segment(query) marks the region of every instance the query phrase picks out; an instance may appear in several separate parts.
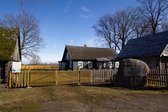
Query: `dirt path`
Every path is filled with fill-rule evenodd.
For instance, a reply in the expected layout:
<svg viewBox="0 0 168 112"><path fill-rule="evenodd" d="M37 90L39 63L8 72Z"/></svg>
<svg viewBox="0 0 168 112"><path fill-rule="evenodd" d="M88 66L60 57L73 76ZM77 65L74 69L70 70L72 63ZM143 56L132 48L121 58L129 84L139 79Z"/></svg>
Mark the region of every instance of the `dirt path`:
<svg viewBox="0 0 168 112"><path fill-rule="evenodd" d="M122 88L114 88L102 87L80 86L56 86L54 87L46 87L26 89L18 89L0 90L0 112L23 112L21 111L28 112L167 112L168 110L168 90L158 91L136 90L130 90Z"/></svg>
<svg viewBox="0 0 168 112"><path fill-rule="evenodd" d="M64 92L63 99L61 97L59 100L55 101L51 101L47 103L42 103L43 107L39 110L44 112L46 111L65 112L112 112L167 112L168 110L168 95L158 94L145 94L139 93L131 94L133 93L121 94L123 93L116 95L116 92L113 96L113 94L104 92L102 95L103 92L99 93L100 91L98 92L88 91L88 87L87 89L81 88L83 89L73 88L68 88L69 94L66 95Z"/></svg>

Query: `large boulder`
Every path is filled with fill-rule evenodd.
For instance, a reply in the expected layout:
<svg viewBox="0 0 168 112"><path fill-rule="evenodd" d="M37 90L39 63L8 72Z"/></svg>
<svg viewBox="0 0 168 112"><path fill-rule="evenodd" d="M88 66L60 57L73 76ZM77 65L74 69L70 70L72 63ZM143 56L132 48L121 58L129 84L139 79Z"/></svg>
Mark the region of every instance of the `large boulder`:
<svg viewBox="0 0 168 112"><path fill-rule="evenodd" d="M139 87L143 87L146 83L146 76L149 72L150 69L149 69L148 65L144 62L140 60L134 59L122 59L124 60L120 61L120 66L117 74L116 75L115 82L116 82L115 84L119 86L131 87L135 88Z"/></svg>

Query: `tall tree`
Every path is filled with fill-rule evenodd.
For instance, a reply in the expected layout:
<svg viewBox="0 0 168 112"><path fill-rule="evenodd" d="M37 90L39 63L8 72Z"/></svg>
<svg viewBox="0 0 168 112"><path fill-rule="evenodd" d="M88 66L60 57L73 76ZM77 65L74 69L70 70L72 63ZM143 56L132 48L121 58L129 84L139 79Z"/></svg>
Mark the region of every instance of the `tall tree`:
<svg viewBox="0 0 168 112"><path fill-rule="evenodd" d="M164 19L168 10L168 0L136 0L141 3L141 13L145 19L146 19L149 24L148 24L150 29L150 33L154 34L155 33L158 31L159 31L159 30L161 23Z"/></svg>
<svg viewBox="0 0 168 112"><path fill-rule="evenodd" d="M39 52L40 49L44 44L42 36L41 38L40 35L39 23L38 21L32 14L25 12L21 12L20 14L16 15L5 15L3 19L0 19L0 26L3 27L15 28L19 28L20 32L21 42L21 47L22 55L25 57L30 57L34 56L35 53Z"/></svg>
<svg viewBox="0 0 168 112"><path fill-rule="evenodd" d="M138 7L139 8L135 8L135 12L137 17L136 16L135 24L133 28L135 35L137 38L141 37L148 34L150 32L149 29L149 24L146 19L146 17L145 19L141 13L141 9Z"/></svg>
<svg viewBox="0 0 168 112"><path fill-rule="evenodd" d="M113 17L109 15L104 15L106 16L102 16L98 21L97 24L94 25L93 28L96 32L96 33L100 40L101 41L106 44L109 48L114 48L115 50L120 49L118 45L118 41L119 42L117 37L116 34L116 26L115 21Z"/></svg>
<svg viewBox="0 0 168 112"><path fill-rule="evenodd" d="M168 20L164 20L161 25L161 30L164 31L168 31Z"/></svg>
<svg viewBox="0 0 168 112"><path fill-rule="evenodd" d="M93 28L95 29L96 33L100 39L101 39L109 46L107 47L113 48L111 47L115 48L116 51L121 51L122 49L125 45L127 41L135 36L134 33L133 28L136 22L137 16L134 9L132 8L127 8L127 9L119 11L115 14L111 16L112 15L108 15L101 17L98 21L98 22Z"/></svg>
<svg viewBox="0 0 168 112"><path fill-rule="evenodd" d="M117 29L117 35L120 41L119 43L121 48L122 50L123 48L129 39L131 39L135 37L133 29L137 19L137 16L134 9L132 8L127 8L127 9L119 11L115 14L115 17Z"/></svg>

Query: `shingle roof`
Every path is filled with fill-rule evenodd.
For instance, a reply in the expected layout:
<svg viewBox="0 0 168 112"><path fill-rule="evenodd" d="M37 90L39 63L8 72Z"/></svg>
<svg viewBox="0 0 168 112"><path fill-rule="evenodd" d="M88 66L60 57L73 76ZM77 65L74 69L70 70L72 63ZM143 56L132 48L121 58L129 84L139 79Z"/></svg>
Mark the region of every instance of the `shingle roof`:
<svg viewBox="0 0 168 112"><path fill-rule="evenodd" d="M18 34L19 36L18 31L17 29L13 29L3 28L0 27L0 61L7 61L11 60L12 55L14 52L15 47L16 43L17 39L18 41Z"/></svg>
<svg viewBox="0 0 168 112"><path fill-rule="evenodd" d="M143 37L130 40L119 54L117 57L117 59L130 58L139 58L152 57L156 57L161 56L162 53L166 47L168 43L168 32L162 32L160 33L154 34L145 36Z"/></svg>
<svg viewBox="0 0 168 112"><path fill-rule="evenodd" d="M117 55L117 53L111 48L102 48L90 47L74 46L66 46L66 48L72 60L95 60L97 58L103 58L114 59Z"/></svg>

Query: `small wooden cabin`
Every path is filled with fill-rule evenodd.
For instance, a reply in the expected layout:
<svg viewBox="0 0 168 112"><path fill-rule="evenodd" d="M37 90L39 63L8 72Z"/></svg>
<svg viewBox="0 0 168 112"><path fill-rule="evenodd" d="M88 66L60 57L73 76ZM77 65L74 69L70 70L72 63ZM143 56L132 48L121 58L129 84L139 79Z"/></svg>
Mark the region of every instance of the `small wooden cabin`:
<svg viewBox="0 0 168 112"><path fill-rule="evenodd" d="M167 32L163 32L155 34L149 35L142 37L130 40L128 42L121 52L119 54L117 57L117 60L125 59L130 58L139 59L147 63L151 70L152 69L158 68L160 69L164 69L168 68L168 30Z"/></svg>
<svg viewBox="0 0 168 112"><path fill-rule="evenodd" d="M67 69L75 70L79 68L79 65L81 69L95 69L112 68L113 66L113 60L116 58L117 54L112 48L105 48L87 47L86 45L84 46L65 46L64 55L63 53L62 61L59 62L59 66L61 70L69 70Z"/></svg>
<svg viewBox="0 0 168 112"><path fill-rule="evenodd" d="M0 27L0 83L5 83L7 82L7 78L8 74L11 69L12 63L14 61L21 61L21 56L20 41L19 30L17 29L4 28Z"/></svg>

